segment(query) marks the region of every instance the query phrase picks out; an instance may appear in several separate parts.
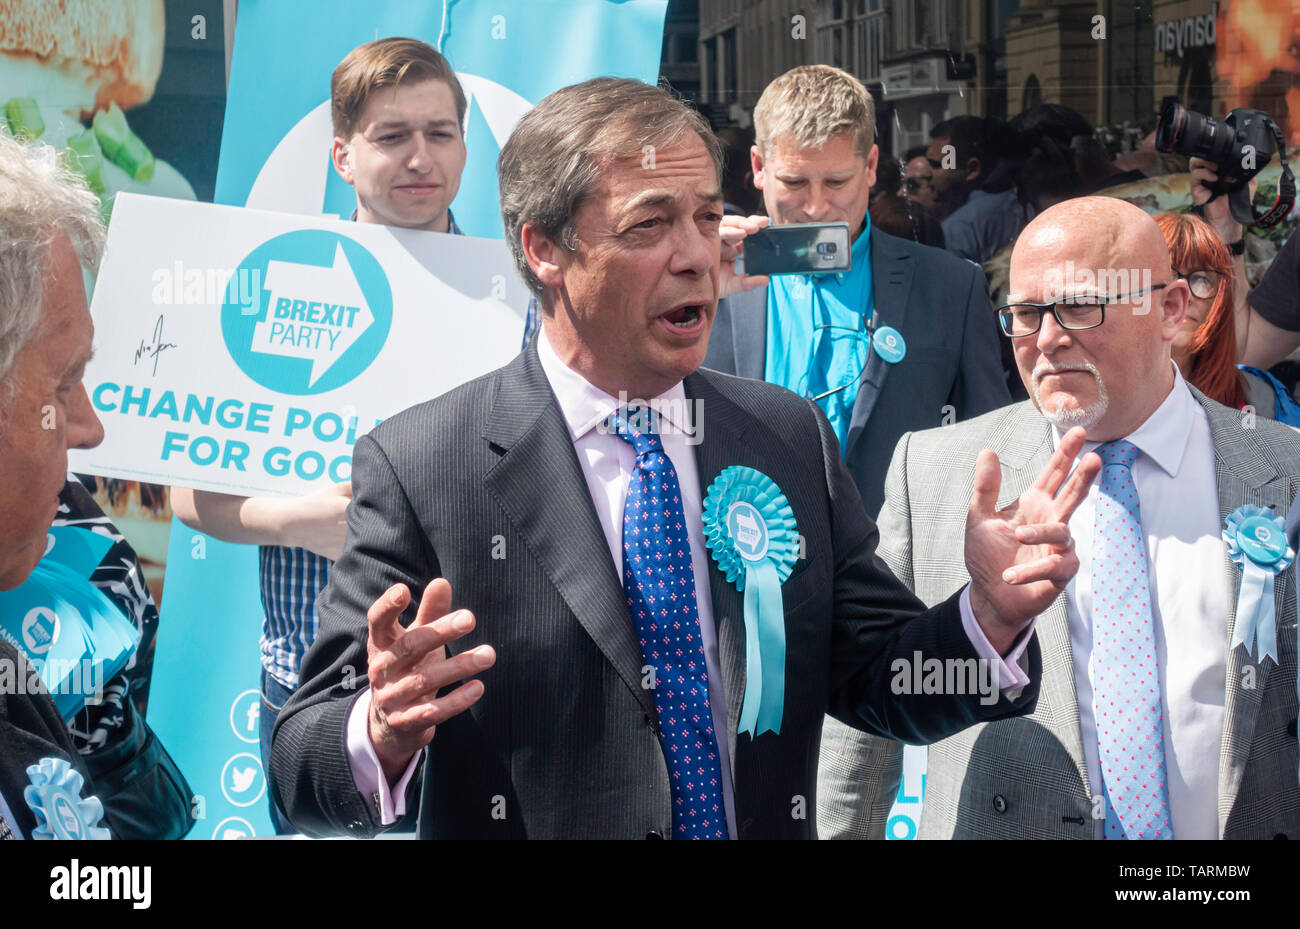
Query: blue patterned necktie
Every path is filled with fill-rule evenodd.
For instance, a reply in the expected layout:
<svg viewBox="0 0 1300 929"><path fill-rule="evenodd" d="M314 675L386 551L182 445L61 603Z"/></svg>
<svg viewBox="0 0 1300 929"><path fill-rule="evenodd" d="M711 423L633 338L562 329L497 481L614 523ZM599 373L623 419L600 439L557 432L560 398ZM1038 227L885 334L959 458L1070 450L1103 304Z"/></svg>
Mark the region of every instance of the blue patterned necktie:
<svg viewBox="0 0 1300 929"><path fill-rule="evenodd" d="M709 700L709 686L701 635L692 562L678 478L653 424L652 411L630 406L625 417L616 412L610 419L618 435L635 448L636 460L626 495L623 525L623 580L627 605L636 627L645 665L653 672L654 694L662 744L670 775L674 839L726 839L728 835L723 802L721 766Z"/></svg>
<svg viewBox="0 0 1300 929"><path fill-rule="evenodd" d="M1093 693L1101 772L1106 802L1105 838L1110 839L1173 839L1163 741L1162 693L1156 651L1145 538L1142 528L1140 505L1131 469L1140 452L1134 444L1123 440L1104 443L1095 449L1104 464L1096 508L1092 555Z"/></svg>

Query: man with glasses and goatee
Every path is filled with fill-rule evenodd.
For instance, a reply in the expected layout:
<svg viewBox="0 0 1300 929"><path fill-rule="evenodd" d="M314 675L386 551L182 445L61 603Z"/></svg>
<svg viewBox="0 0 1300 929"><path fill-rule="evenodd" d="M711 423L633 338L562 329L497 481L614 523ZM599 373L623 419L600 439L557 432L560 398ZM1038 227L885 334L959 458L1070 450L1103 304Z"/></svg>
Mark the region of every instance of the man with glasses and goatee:
<svg viewBox="0 0 1300 929"><path fill-rule="evenodd" d="M1296 588L1281 518L1300 488L1300 439L1291 428L1223 406L1188 385L1170 356L1189 301L1189 283L1174 273L1160 228L1141 209L1116 199L1090 197L1067 201L1042 212L1020 235L1011 259L1008 303L997 312L1031 399L948 429L908 434L893 454L880 521L881 557L927 603L964 579L960 541L978 459L995 453L1002 466L998 502L1015 499L1072 426L1087 429L1086 450L1102 457L1103 473L1069 521L1081 569L1034 626L1043 648L1043 687L1033 714L975 727L930 746L920 836L972 838L1300 838L1300 783L1297 779ZM872 796L875 781L898 774L900 746L881 762L883 742L854 733L840 749L852 748L827 796L841 820Z"/></svg>

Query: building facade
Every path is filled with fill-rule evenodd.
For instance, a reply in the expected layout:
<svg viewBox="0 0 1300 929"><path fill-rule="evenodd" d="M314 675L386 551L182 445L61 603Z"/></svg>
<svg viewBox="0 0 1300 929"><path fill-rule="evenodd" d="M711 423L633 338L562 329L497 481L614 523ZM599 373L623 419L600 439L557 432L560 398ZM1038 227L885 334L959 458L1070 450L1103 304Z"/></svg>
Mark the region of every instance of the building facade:
<svg viewBox="0 0 1300 929"><path fill-rule="evenodd" d="M910 146L928 141L929 130L940 121L964 113L1006 114L1005 37L1007 25L1020 0L700 0L700 36L701 102L716 124L748 125L754 103L772 77L800 64L824 63L843 68L861 79L877 98L878 132L883 152L899 155Z"/></svg>
<svg viewBox="0 0 1300 929"><path fill-rule="evenodd" d="M1010 118L1040 103L1060 103L1077 111L1120 148L1133 148L1152 127L1163 103L1171 98L1194 110L1221 118L1233 106L1258 106L1286 119L1289 92L1300 108L1300 93L1287 81L1260 82L1248 103L1232 86L1231 75L1222 75L1225 34L1253 35L1277 28L1261 17L1300 8L1300 0L699 0L700 102L716 124L748 125L754 103L769 80L793 66L817 62L842 67L864 81L877 100L879 138L883 152L898 156L910 146L928 143L930 128L944 119L964 113ZM1249 60L1257 39L1236 57ZM1288 77L1285 61L1278 73Z"/></svg>

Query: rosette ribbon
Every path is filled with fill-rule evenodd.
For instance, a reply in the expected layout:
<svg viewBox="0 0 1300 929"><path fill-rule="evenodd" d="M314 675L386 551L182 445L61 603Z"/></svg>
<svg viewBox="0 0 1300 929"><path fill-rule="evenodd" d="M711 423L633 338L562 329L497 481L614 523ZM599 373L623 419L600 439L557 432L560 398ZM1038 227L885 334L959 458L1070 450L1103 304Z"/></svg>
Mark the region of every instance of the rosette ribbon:
<svg viewBox="0 0 1300 929"><path fill-rule="evenodd" d="M112 838L109 830L99 825L104 813L101 801L93 796L84 799L80 796L84 786L83 776L64 758L47 757L25 769L31 783L24 790L24 800L35 815L38 824L30 837L34 839L86 840L90 839L103 840Z"/></svg>
<svg viewBox="0 0 1300 929"><path fill-rule="evenodd" d="M1222 534L1232 561L1242 567L1243 571L1230 649L1244 643L1248 653L1261 662L1267 656L1278 662L1275 610L1274 578L1294 562L1295 553L1286 540L1284 519L1269 509L1253 505L1243 505L1227 516Z"/></svg>
<svg viewBox="0 0 1300 929"><path fill-rule="evenodd" d="M726 581L744 593L744 616L746 651L746 688L738 729L754 737L768 731L779 734L783 714L785 675L785 618L781 586L789 576L798 555L798 536L792 508L778 486L767 475L748 467L734 466L724 469L707 489L702 509L705 543Z"/></svg>

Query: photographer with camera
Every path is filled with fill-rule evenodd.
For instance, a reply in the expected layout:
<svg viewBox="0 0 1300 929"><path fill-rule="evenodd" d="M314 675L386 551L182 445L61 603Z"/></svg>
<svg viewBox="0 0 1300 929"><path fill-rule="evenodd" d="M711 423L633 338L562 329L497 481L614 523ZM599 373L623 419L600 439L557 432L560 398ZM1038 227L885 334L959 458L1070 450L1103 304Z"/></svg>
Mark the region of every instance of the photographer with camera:
<svg viewBox="0 0 1300 929"><path fill-rule="evenodd" d="M1239 362L1265 371L1282 360L1300 345L1300 245L1292 234L1254 290L1250 290L1245 268L1244 223L1267 229L1279 224L1290 212L1295 200L1295 182L1287 160L1281 130L1267 114L1259 110L1235 109L1221 122L1190 111L1171 101L1162 109L1156 133L1157 150L1188 155L1194 208L1211 225L1232 253L1236 301L1233 309ZM1281 163L1277 200L1264 214L1252 205L1257 185L1255 176L1271 162L1275 148Z"/></svg>
<svg viewBox="0 0 1300 929"><path fill-rule="evenodd" d="M1266 369L1287 358L1300 344L1300 241L1294 231L1266 271L1258 286L1249 292L1248 329L1245 334L1245 346L1239 357L1243 364Z"/></svg>
<svg viewBox="0 0 1300 929"><path fill-rule="evenodd" d="M1230 254L1235 296L1233 312L1236 338L1236 358L1244 359L1252 314L1246 298L1250 288L1246 273L1245 260L1244 226L1230 214L1227 196L1215 196L1210 187L1220 179L1215 164L1203 158L1192 156L1189 161L1193 204L1202 217L1214 230L1227 247ZM1253 201L1258 183L1253 179L1249 183L1249 194ZM1296 339L1300 344L1300 332Z"/></svg>

